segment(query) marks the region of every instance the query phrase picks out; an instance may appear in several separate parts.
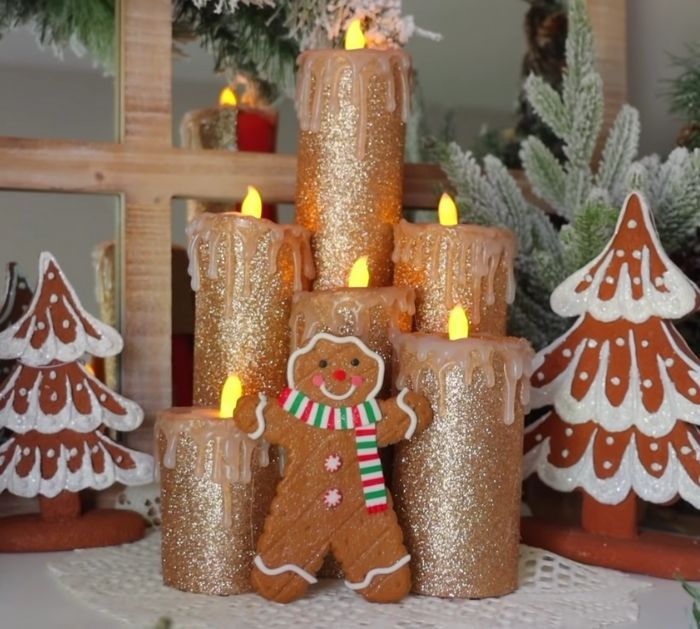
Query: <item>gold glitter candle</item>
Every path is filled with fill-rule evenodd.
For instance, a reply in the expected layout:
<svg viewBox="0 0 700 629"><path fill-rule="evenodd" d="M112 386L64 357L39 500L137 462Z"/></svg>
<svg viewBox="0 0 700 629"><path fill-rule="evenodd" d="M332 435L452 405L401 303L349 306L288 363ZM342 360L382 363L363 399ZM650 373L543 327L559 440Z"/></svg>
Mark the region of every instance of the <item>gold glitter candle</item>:
<svg viewBox="0 0 700 629"><path fill-rule="evenodd" d="M293 292L305 289L314 275L307 229L294 225L279 225L265 219L233 212L218 214L203 213L188 225L190 269L193 288L196 292L194 374L194 404L205 406L217 405L221 388L229 374L237 374L241 379L246 394L261 392L277 394L286 384L286 365L289 354L289 319Z"/></svg>
<svg viewBox="0 0 700 629"><path fill-rule="evenodd" d="M506 334L507 305L513 302L515 291L513 264L517 249L517 237L509 230L471 225L412 224L403 220L394 228L394 285L409 286L416 290L416 329L421 332L442 333L446 331L449 314L454 306L460 304L467 308L473 331L499 335Z"/></svg>
<svg viewBox="0 0 700 629"><path fill-rule="evenodd" d="M185 591L216 595L237 594L252 591L249 579L256 541L275 490L278 473L276 462L269 462L268 445L264 442L254 442L236 428L231 419L221 419L217 409L195 408L170 408L158 414L155 427L156 455L160 465L162 528L162 569L164 584Z"/></svg>
<svg viewBox="0 0 700 629"><path fill-rule="evenodd" d="M311 50L300 54L296 102L301 131L298 153L297 192L297 221L310 230L317 275L314 288L342 287L359 250L366 253L373 271L372 286L384 286L392 284L391 252L393 245L393 226L401 218L405 130L410 98L410 58L399 49L383 50L360 49L356 50Z"/></svg>
<svg viewBox="0 0 700 629"><path fill-rule="evenodd" d="M396 508L411 556L414 593L443 597L480 598L504 595L517 589L520 498L524 409L529 391L529 367L533 353L526 340L485 336L451 340L441 336L416 333L399 335L395 340L398 367L395 380L397 388L407 387L428 397L434 412L434 422L422 435L396 446L394 462L393 491Z"/></svg>

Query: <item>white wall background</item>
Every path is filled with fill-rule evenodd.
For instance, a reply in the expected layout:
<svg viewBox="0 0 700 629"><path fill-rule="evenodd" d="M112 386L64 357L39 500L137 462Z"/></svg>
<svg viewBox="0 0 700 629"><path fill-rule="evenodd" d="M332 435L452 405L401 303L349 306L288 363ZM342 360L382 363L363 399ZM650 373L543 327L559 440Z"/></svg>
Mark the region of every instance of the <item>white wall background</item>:
<svg viewBox="0 0 700 629"><path fill-rule="evenodd" d="M425 101L438 119L448 108L455 111L461 143L467 143L483 123L501 125L507 120L518 90L520 60L524 47L521 23L527 4L516 0L404 0L405 12L414 14L419 25L444 34L442 43L416 39L409 46L419 73ZM91 66L89 61L67 53L62 64L48 52L38 50L30 33L17 31L0 40L0 136L50 137L108 141L113 138L114 98L112 81ZM39 251L50 249L57 257L89 310L96 312L90 254L95 243L114 236L115 200L110 197L0 192L0 265L18 259L33 283ZM643 123L642 152L669 152L680 124L668 115L661 80L672 75L667 53L681 53L685 43L700 37L700 0L629 0L629 101L640 109ZM188 110L213 103L224 79L211 75L208 56L194 49L192 59L174 62L174 133L182 115ZM296 144L296 122L290 102L281 106L279 152L294 152ZM184 240L184 212L175 208L173 232L176 241Z"/></svg>

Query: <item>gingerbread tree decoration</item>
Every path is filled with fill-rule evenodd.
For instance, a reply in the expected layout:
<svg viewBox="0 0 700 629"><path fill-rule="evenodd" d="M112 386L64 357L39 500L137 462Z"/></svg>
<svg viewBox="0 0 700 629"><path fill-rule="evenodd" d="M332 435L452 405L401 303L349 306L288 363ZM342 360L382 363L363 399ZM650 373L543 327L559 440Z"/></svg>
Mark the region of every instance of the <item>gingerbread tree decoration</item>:
<svg viewBox="0 0 700 629"><path fill-rule="evenodd" d="M553 407L527 430L525 440L525 476L535 473L548 485L560 491L583 490L582 529L573 531L548 523L525 520L523 526L524 540L582 560L618 568L669 577L682 574L688 578L700 578L700 546L693 540L653 533L637 532L637 499L664 504L680 497L700 509L700 362L669 320L682 318L700 307L700 290L671 262L660 244L648 206L638 193L629 194L610 242L598 257L564 281L551 295L552 310L564 317L579 317L568 332L540 352L535 359L532 381L533 407Z"/></svg>
<svg viewBox="0 0 700 629"><path fill-rule="evenodd" d="M118 354L122 348L122 339L114 329L102 323L84 311L76 295L51 254L42 252L39 264L39 280L34 299L23 316L0 334L0 358L18 361L0 390L0 427L7 427L15 434L0 447L0 489L27 498L39 495L41 515L12 516L0 520L0 551L54 550L107 545L132 541L142 536L145 524L139 515L127 511L95 510L82 513L80 491L90 488L101 491L116 482L133 485L151 482L153 475L153 461L151 456L125 448L106 436L105 428L127 431L137 428L144 417L139 406L108 389L87 370L81 360L86 353L102 356Z"/></svg>

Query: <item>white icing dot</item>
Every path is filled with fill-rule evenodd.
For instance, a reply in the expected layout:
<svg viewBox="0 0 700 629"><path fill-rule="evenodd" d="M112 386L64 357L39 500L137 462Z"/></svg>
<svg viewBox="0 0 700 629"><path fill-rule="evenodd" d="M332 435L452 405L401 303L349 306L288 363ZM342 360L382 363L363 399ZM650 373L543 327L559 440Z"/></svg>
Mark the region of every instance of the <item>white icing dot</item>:
<svg viewBox="0 0 700 629"><path fill-rule="evenodd" d="M27 304L23 304L21 308L22 312L26 312L28 310L28 306Z"/></svg>
<svg viewBox="0 0 700 629"><path fill-rule="evenodd" d="M54 380L57 378L57 374L55 370L51 370L49 373L49 378L53 380Z"/></svg>
<svg viewBox="0 0 700 629"><path fill-rule="evenodd" d="M538 442L542 441L543 438L542 434L539 433L535 435L535 440Z"/></svg>
<svg viewBox="0 0 700 629"><path fill-rule="evenodd" d="M541 372L537 372L536 376L537 380L541 381L544 380L545 376L543 372L539 371Z"/></svg>
<svg viewBox="0 0 700 629"><path fill-rule="evenodd" d="M561 454L562 458L567 458L569 455L569 451L568 449L564 449Z"/></svg>
<svg viewBox="0 0 700 629"><path fill-rule="evenodd" d="M53 458L55 455L55 450L51 448L46 453L48 458Z"/></svg>
<svg viewBox="0 0 700 629"><path fill-rule="evenodd" d="M116 463L118 463L118 464L122 462L123 458L121 455L120 455L115 458Z"/></svg>
<svg viewBox="0 0 700 629"><path fill-rule="evenodd" d="M54 304L57 303L59 298L58 297L56 294L52 294L49 299L50 303Z"/></svg>
<svg viewBox="0 0 700 629"><path fill-rule="evenodd" d="M105 393L101 393L103 394L100 394L99 399L101 402L105 402L107 400L107 396Z"/></svg>
<svg viewBox="0 0 700 629"><path fill-rule="evenodd" d="M569 437L573 435L574 433L573 429L571 427L567 427L564 432L565 432L565 435Z"/></svg>
<svg viewBox="0 0 700 629"><path fill-rule="evenodd" d="M692 450L691 448L687 446L683 446L680 450L681 454L686 455L691 454Z"/></svg>
<svg viewBox="0 0 700 629"><path fill-rule="evenodd" d="M598 342L596 340L592 339L591 339L589 340L588 340L587 344L589 348L594 348L598 346Z"/></svg>
<svg viewBox="0 0 700 629"><path fill-rule="evenodd" d="M98 445L94 445L91 450L92 450L92 453L97 453L99 451L99 447Z"/></svg>
<svg viewBox="0 0 700 629"><path fill-rule="evenodd" d="M567 348L562 351L563 356L568 358L572 356L572 351L569 349Z"/></svg>
<svg viewBox="0 0 700 629"><path fill-rule="evenodd" d="M624 250L620 249L619 248L616 252L617 257L623 257L625 254Z"/></svg>
<svg viewBox="0 0 700 629"><path fill-rule="evenodd" d="M44 322L38 322L36 327L40 330L44 330L45 328L46 327Z"/></svg>
<svg viewBox="0 0 700 629"><path fill-rule="evenodd" d="M641 341L641 346L645 348L647 348L649 345L649 341L645 339Z"/></svg>
<svg viewBox="0 0 700 629"><path fill-rule="evenodd" d="M611 469L613 466L612 462L610 461L604 461L603 464L603 468L607 470Z"/></svg>
<svg viewBox="0 0 700 629"><path fill-rule="evenodd" d="M54 279L55 275L53 272L49 272L47 275L47 278L50 280Z"/></svg>
<svg viewBox="0 0 700 629"><path fill-rule="evenodd" d="M651 466L650 465L652 471L658 472L662 470L663 468L663 466L661 464L657 463L652 463Z"/></svg>
<svg viewBox="0 0 700 629"><path fill-rule="evenodd" d="M70 326L70 322L68 319L64 319L62 323L62 327L67 330Z"/></svg>
<svg viewBox="0 0 700 629"><path fill-rule="evenodd" d="M76 390L79 391L81 391L83 389L83 385L82 383L78 383L76 386Z"/></svg>
<svg viewBox="0 0 700 629"><path fill-rule="evenodd" d="M589 375L586 371L580 373L579 378L584 381L585 381L588 379Z"/></svg>
<svg viewBox="0 0 700 629"><path fill-rule="evenodd" d="M593 278L591 274L586 274L584 277L585 281L590 282L594 279Z"/></svg>
<svg viewBox="0 0 700 629"><path fill-rule="evenodd" d="M665 358L664 364L668 367L672 367L674 364L674 360L671 358L667 358L666 360Z"/></svg>
<svg viewBox="0 0 700 629"><path fill-rule="evenodd" d="M58 395L56 392L52 392L52 393L50 396L50 400L54 402L57 401L58 397Z"/></svg>
<svg viewBox="0 0 700 629"><path fill-rule="evenodd" d="M650 446L650 450L654 451L658 451L659 447L659 444L656 442L651 442L649 448Z"/></svg>
<svg viewBox="0 0 700 629"><path fill-rule="evenodd" d="M694 396L697 394L697 389L694 387L690 387L688 390L689 395Z"/></svg>
<svg viewBox="0 0 700 629"><path fill-rule="evenodd" d="M628 221L627 226L632 229L636 228L637 226L637 221L633 219L632 219Z"/></svg>
<svg viewBox="0 0 700 629"><path fill-rule="evenodd" d="M651 379L645 379L642 384L643 384L643 387L648 389L652 387L652 383L653 384Z"/></svg>
<svg viewBox="0 0 700 629"><path fill-rule="evenodd" d="M655 286L660 287L664 285L664 281L662 277L658 277L654 279L654 282Z"/></svg>
<svg viewBox="0 0 700 629"><path fill-rule="evenodd" d="M71 457L75 457L78 453L78 452L77 448L74 447L69 450L69 456Z"/></svg>
<svg viewBox="0 0 700 629"><path fill-rule="evenodd" d="M617 337L615 341L616 345L620 347L624 346L625 344L625 339L621 337Z"/></svg>
<svg viewBox="0 0 700 629"><path fill-rule="evenodd" d="M608 284L613 284L615 281L613 277L612 276L608 276L605 278L605 282Z"/></svg>
<svg viewBox="0 0 700 629"><path fill-rule="evenodd" d="M615 441L613 437L611 436L607 436L605 440L606 444L609 445L613 445Z"/></svg>
<svg viewBox="0 0 700 629"><path fill-rule="evenodd" d="M641 278L637 277L634 277L632 281L634 285L640 285L641 283Z"/></svg>
<svg viewBox="0 0 700 629"><path fill-rule="evenodd" d="M28 455L29 455L31 451L30 448L25 446L22 451L23 455L27 456Z"/></svg>
<svg viewBox="0 0 700 629"><path fill-rule="evenodd" d="M636 259L641 259L642 255L641 251L639 250L635 250L632 252L632 256Z"/></svg>
<svg viewBox="0 0 700 629"><path fill-rule="evenodd" d="M26 283L24 281L20 281L18 284L18 288L23 290L24 289L28 288L27 287Z"/></svg>
<svg viewBox="0 0 700 629"><path fill-rule="evenodd" d="M27 389L23 387L19 389L19 395L23 397L27 395Z"/></svg>

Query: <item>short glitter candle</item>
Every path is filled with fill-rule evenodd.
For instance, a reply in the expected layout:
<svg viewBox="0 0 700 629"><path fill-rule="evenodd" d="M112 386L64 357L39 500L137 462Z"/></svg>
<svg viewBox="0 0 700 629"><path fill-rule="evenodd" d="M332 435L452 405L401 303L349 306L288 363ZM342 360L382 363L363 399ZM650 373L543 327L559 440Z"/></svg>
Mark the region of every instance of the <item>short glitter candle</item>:
<svg viewBox="0 0 700 629"><path fill-rule="evenodd" d="M359 250L366 252L373 270L372 286L384 286L392 284L392 268L393 226L401 218L402 204L405 128L410 102L410 58L400 49L381 50L361 48L349 50L310 50L300 54L296 104L301 131L299 139L296 206L298 223L310 229L317 275L314 289L342 287Z"/></svg>
<svg viewBox="0 0 700 629"><path fill-rule="evenodd" d="M222 418L218 409L198 407L182 407L165 410L158 414L155 427L156 453L160 472L162 528L162 564L163 580L166 585L185 591L215 595L239 594L251 591L250 579L255 543L261 531L266 510L273 497L278 477L278 465L270 460L267 443L254 441L237 429L230 418Z"/></svg>
<svg viewBox="0 0 700 629"><path fill-rule="evenodd" d="M513 265L517 250L517 237L508 230L457 223L455 216L454 224L415 224L402 220L394 229L394 285L409 286L416 289L416 329L421 332L440 333L445 331L450 310L458 303L468 310L473 331L501 335L506 334L507 308L514 298L515 292Z"/></svg>
<svg viewBox="0 0 700 629"><path fill-rule="evenodd" d="M394 342L398 365L395 375L396 388L407 387L428 397L434 412L433 425L417 438L397 446L394 460L393 493L397 511L411 556L414 593L443 597L480 598L504 595L517 589L520 498L524 410L529 390L529 368L533 353L526 341L516 338L483 336L450 340L444 336L416 333L398 335Z"/></svg>

